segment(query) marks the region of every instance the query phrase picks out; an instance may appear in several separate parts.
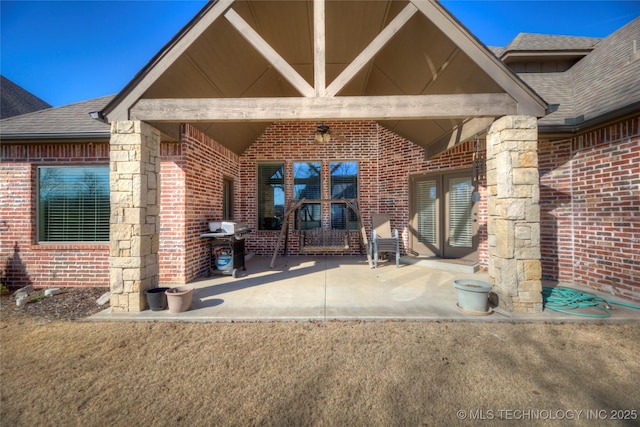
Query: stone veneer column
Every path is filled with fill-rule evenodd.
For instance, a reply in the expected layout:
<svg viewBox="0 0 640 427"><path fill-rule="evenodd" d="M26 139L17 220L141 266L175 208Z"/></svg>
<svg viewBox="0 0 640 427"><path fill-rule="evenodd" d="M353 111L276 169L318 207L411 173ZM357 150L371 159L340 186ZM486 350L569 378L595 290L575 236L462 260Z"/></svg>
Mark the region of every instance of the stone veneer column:
<svg viewBox="0 0 640 427"><path fill-rule="evenodd" d="M111 123L110 158L111 215L110 220L110 276L111 308L112 312L134 312L144 310L147 302L143 294L145 290L157 286L159 274L159 213L160 187L159 183L160 161L159 157L160 135L156 129L142 122L136 121L122 121Z"/></svg>
<svg viewBox="0 0 640 427"><path fill-rule="evenodd" d="M539 177L537 149L538 141L537 118L528 116L506 116L494 122L489 131L487 138L487 162L488 212L489 280L499 299L499 307L508 311L525 312L542 312L540 245Z"/></svg>

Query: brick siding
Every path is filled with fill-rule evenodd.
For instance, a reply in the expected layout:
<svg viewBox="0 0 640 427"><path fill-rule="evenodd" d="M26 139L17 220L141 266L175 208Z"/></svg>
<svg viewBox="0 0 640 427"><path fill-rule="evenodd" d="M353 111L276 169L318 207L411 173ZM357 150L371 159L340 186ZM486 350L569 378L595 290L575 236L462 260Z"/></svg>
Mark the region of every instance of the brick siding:
<svg viewBox="0 0 640 427"><path fill-rule="evenodd" d="M540 146L541 223L543 278L581 284L600 291L638 301L640 295L640 117L631 119L562 141L541 141Z"/></svg>
<svg viewBox="0 0 640 427"><path fill-rule="evenodd" d="M161 199L160 280L162 284L184 283L206 274L209 268L209 242L199 236L208 229L208 221L222 219L222 178L227 177L234 181L234 219L248 223L255 231L247 241L247 250L260 255L272 256L278 232L257 230L257 163L265 161L285 162L287 201L293 197L292 178L293 163L297 161L357 161L359 165L359 200L366 228L369 234L371 213L390 212L393 227L401 230L403 237L402 252L407 248L409 216L409 180L412 174L471 169L475 141L470 141L427 161L422 149L373 121L326 122L331 127L332 141L318 145L313 138L317 122L279 122L272 125L239 157L190 126L183 126L182 143L162 143ZM640 223L638 219L640 208L640 119L635 118L563 141L542 141L539 146L543 278L577 283L634 300L640 300ZM11 285L62 286L107 286L109 282L109 244L37 244L36 239L36 173L38 165L59 164L108 164L109 151L108 142L70 144L1 144L0 220L2 273ZM487 268L486 191L483 177L480 182L479 229L479 259L482 267ZM352 232L350 238L351 254L360 253L358 232ZM297 236L291 233L288 252L298 253Z"/></svg>
<svg viewBox="0 0 640 427"><path fill-rule="evenodd" d="M257 199L255 193L257 186L257 165L261 162L283 162L285 166L285 197L287 202L293 198L293 163L299 161L320 161L326 164L331 161L357 161L359 166L359 205L367 233L371 231L371 215L378 212L391 214L391 226L399 230L403 237L401 251L406 252L409 234L409 176L413 174L471 168L475 141L468 142L431 160L425 160L423 149L372 121L351 121L347 122L325 122L331 129L332 140L327 143L316 143L314 137L317 122L279 122L270 126L240 158L241 192L235 200L239 204L238 219L248 223L257 230ZM280 231L264 231L255 231L247 241L247 249L261 255L272 255ZM299 253L297 233L290 227L288 253L295 254ZM351 232L349 238L351 254L360 254L359 232ZM486 226L480 229L480 255L485 254L482 265L486 267ZM486 219L486 201L484 196L480 206L480 219ZM328 183L328 176L323 176L323 184ZM481 194L484 194L484 180L481 184ZM328 194L328 188L323 188L324 194Z"/></svg>
<svg viewBox="0 0 640 427"><path fill-rule="evenodd" d="M38 166L56 164L96 164L109 165L109 147L107 143L49 144L37 145L33 144L15 145L2 143L0 147L0 156L2 163L0 171L0 273L9 286L25 286L29 284L40 287L61 286L109 286L109 242L102 243L62 244L47 243L37 244L36 222L37 188L36 183Z"/></svg>

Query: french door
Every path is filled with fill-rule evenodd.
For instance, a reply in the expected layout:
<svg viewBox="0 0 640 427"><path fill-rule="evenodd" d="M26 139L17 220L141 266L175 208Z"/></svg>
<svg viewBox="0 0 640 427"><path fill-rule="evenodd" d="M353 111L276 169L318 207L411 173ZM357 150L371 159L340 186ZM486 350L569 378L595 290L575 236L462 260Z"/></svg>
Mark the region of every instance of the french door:
<svg viewBox="0 0 640 427"><path fill-rule="evenodd" d="M473 203L472 196L474 189L471 171L459 172L454 173L421 175L412 177L410 182L411 200L411 248L417 255L459 259L477 259L477 203Z"/></svg>

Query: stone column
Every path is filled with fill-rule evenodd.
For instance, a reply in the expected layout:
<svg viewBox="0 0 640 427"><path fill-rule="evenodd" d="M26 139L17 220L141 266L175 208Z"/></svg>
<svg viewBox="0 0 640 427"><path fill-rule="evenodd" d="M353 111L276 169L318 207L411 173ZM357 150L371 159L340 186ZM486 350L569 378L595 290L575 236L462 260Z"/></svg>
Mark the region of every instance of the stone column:
<svg viewBox="0 0 640 427"><path fill-rule="evenodd" d="M160 162L159 154L160 134L156 129L142 122L136 121L112 122L110 145L110 186L111 190L110 245L110 278L111 306L112 312L134 312L144 310L146 303L144 291L157 285L159 274L159 212L160 190L159 182Z"/></svg>
<svg viewBox="0 0 640 427"><path fill-rule="evenodd" d="M498 296L499 307L508 311L525 312L542 312L540 245L539 177L537 149L538 141L537 118L528 116L506 116L494 122L489 131L487 138L487 162L488 210L489 279L494 291Z"/></svg>

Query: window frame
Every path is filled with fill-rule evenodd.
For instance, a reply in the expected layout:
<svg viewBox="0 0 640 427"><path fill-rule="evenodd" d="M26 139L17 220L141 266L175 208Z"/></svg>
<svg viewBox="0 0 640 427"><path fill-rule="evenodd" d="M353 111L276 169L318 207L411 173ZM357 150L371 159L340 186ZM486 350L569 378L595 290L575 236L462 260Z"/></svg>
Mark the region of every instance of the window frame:
<svg viewBox="0 0 640 427"><path fill-rule="evenodd" d="M330 223L328 228L350 231L358 230L357 217L356 213L349 208L345 203L337 203L331 202L329 208L330 212L329 219ZM332 165L339 163L354 163L356 168L355 179L356 191L355 197L347 198L348 199L359 201L360 191L360 162L357 160L330 160L327 162L328 174L328 179L329 199L340 199L333 196L333 180ZM341 209L346 211L347 219L346 224L334 224L334 217L335 213L334 209ZM339 198L345 199L343 196Z"/></svg>
<svg viewBox="0 0 640 427"><path fill-rule="evenodd" d="M111 206L110 169L109 163L83 163L79 164L73 163L63 164L41 164L35 165L35 226L35 236L37 244L52 245L81 245L108 244L110 240L110 224ZM100 240L93 239L89 240L55 240L45 239L45 234L51 234L49 230L45 233L44 226L42 222L45 219L43 209L42 192L42 171L46 169L57 169L61 170L80 169L94 169L97 168L102 169L107 172L107 179L106 184L108 213L106 216L106 239Z"/></svg>
<svg viewBox="0 0 640 427"><path fill-rule="evenodd" d="M296 210L294 220L294 226L297 230L300 224L300 229L304 230L318 228L313 226L315 222L318 222L320 227L322 227L322 203L305 203ZM323 181L322 183L324 165L322 160L296 160L292 162L292 178L293 200L296 201L301 200L296 193L296 189L297 185L296 181L298 178L296 175L296 165L305 164L312 164L317 165L319 174L317 175L318 193L317 197L309 198L313 200L321 200L323 195ZM318 216L318 220L308 222L303 220L303 218L309 215L312 219L314 214Z"/></svg>
<svg viewBox="0 0 640 427"><path fill-rule="evenodd" d="M287 201L287 163L284 161L272 160L274 161L261 161L256 163L256 202L256 230L261 231L281 231L284 218L280 218L280 223L277 227L269 228L264 228L264 218L278 218L275 212L275 203L274 206L274 216L268 217L261 217L261 213L265 210L261 206L262 202L261 197L262 197L261 184L261 167L270 166L282 166L283 205L282 208L283 210L282 214L284 217Z"/></svg>

